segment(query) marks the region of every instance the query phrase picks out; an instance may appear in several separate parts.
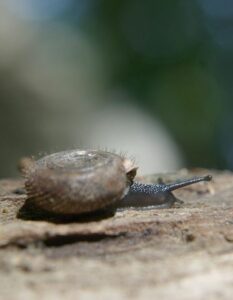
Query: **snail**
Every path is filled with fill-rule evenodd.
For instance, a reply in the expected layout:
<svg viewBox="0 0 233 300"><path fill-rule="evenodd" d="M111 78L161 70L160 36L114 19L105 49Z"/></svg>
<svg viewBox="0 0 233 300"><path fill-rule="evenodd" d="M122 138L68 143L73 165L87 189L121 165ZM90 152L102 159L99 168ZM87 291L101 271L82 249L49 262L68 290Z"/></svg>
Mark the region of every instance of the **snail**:
<svg viewBox="0 0 233 300"><path fill-rule="evenodd" d="M191 179L169 184L145 184L133 181L137 170L132 161L114 153L97 150L82 150L76 149L55 153L36 160L25 159L21 161L21 170L25 177L25 187L28 198L35 206L43 210L51 213L67 215L89 213L95 212L110 207L141 206L153 206L159 208L166 208L170 207L178 200L171 192L176 189L198 182L211 180L211 176L195 177Z"/></svg>

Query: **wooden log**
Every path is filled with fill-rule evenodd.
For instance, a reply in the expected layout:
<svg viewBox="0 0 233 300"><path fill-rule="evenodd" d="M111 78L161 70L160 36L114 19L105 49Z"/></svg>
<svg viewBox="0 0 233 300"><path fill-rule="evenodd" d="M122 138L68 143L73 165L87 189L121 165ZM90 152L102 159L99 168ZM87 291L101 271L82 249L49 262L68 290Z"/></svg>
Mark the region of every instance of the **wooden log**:
<svg viewBox="0 0 233 300"><path fill-rule="evenodd" d="M202 183L184 188L173 193L185 202L169 209L150 209L146 210L130 208L113 213L89 218L72 217L68 218L41 215L33 207L24 209L26 196L19 193L23 185L23 180L0 180L0 299L129 299L232 299L233 291L233 174L229 172L221 172L197 169L190 171L185 170L172 174L158 174L140 179L145 182L156 182L159 177L168 182L178 179L188 178L194 175L213 174L213 182Z"/></svg>

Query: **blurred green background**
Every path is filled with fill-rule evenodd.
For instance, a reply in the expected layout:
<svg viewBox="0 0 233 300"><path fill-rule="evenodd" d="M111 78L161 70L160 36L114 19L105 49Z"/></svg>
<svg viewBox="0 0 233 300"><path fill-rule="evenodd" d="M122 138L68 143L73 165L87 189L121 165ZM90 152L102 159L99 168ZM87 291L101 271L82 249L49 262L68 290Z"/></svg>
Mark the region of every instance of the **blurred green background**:
<svg viewBox="0 0 233 300"><path fill-rule="evenodd" d="M231 137L233 126L232 80L233 76L233 4L232 0L156 0L110 0L2 0L0 4L0 144L1 177L17 175L16 166L19 157L30 155L39 155L72 148L106 148L134 157L142 173L172 170L184 167L233 168L233 142Z"/></svg>

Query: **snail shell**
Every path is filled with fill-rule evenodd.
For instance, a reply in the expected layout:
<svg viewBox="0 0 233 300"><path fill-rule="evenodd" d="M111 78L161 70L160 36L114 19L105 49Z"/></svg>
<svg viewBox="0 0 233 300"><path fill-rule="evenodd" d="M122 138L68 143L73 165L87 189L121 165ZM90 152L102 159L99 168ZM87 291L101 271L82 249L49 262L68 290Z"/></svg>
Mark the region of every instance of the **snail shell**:
<svg viewBox="0 0 233 300"><path fill-rule="evenodd" d="M32 161L22 168L26 178L25 186L29 199L38 207L46 211L61 214L77 214L90 212L98 210L112 204L126 195L133 180L136 174L136 170L131 161L113 153L96 150L71 150L52 154L44 157L36 161Z"/></svg>

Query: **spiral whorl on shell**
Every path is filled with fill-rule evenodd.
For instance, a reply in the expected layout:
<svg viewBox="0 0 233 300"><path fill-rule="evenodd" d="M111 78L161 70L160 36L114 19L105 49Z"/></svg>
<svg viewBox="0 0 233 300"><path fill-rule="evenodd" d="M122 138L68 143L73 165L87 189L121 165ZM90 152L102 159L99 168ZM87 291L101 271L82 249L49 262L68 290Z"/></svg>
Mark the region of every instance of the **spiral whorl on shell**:
<svg viewBox="0 0 233 300"><path fill-rule="evenodd" d="M112 204L116 201L121 199L128 191L130 185L136 173L136 168L130 167L128 161L121 157L113 153L96 150L72 150L52 154L33 162L28 169L24 172L26 177L25 186L29 200L38 207L46 211L61 214L75 214L91 212L101 209Z"/></svg>

